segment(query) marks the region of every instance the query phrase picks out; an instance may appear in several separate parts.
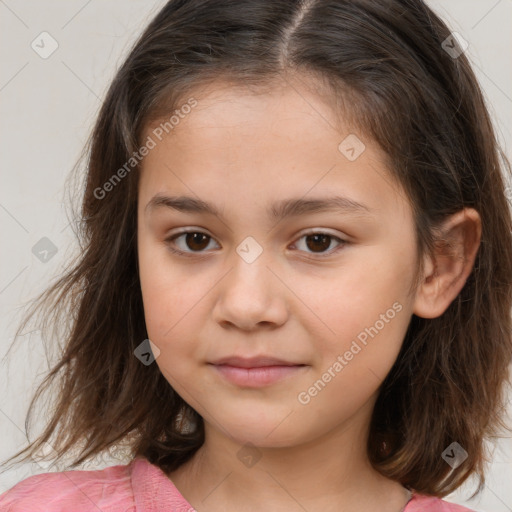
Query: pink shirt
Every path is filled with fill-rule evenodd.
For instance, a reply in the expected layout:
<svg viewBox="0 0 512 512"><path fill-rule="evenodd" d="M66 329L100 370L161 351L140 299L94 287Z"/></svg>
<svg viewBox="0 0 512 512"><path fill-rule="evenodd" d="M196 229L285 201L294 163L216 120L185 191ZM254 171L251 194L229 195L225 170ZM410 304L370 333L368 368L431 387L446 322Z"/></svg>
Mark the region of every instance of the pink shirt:
<svg viewBox="0 0 512 512"><path fill-rule="evenodd" d="M150 463L144 458L139 457L126 465L118 465L92 471L76 470L38 474L26 478L7 491L0 495L0 512L6 512L165 512L194 512L195 510L185 499L171 481L160 468ZM414 493L403 512L472 512L470 509L436 498Z"/></svg>

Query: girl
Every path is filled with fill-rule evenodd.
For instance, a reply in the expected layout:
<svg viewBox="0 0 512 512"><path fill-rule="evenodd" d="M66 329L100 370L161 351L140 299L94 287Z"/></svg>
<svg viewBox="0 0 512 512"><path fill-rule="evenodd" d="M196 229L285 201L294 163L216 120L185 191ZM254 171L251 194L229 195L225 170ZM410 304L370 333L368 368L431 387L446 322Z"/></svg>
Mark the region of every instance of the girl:
<svg viewBox="0 0 512 512"><path fill-rule="evenodd" d="M54 460L73 453L75 466L112 447L128 446L132 460L100 470L47 472L24 479L0 497L1 511L322 511L367 512L468 511L442 499L475 474L484 488L485 441L502 427L511 358L512 223L502 172L511 168L500 152L483 98L460 42L421 0L266 0L222 1L172 0L163 7L141 36L112 82L91 139L83 207L83 253L78 263L43 296L41 305L72 315L62 356L43 385L60 378L59 396L44 434L13 457L37 458L41 450Z"/></svg>

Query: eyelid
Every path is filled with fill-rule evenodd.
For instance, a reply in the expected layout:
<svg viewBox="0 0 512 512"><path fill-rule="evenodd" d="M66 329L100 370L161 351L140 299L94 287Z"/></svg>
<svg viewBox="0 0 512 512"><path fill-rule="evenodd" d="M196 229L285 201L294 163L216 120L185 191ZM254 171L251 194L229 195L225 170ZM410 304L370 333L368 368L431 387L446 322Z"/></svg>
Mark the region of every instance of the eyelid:
<svg viewBox="0 0 512 512"><path fill-rule="evenodd" d="M298 233L291 244L294 245L301 239L306 236L310 236L318 234L326 235L338 241L340 245L324 253L305 253L315 259L331 256L346 245L350 243L350 241L337 235L332 233L328 228L310 228ZM198 233L203 234L216 241L214 237L207 232L202 228L189 227L173 233L165 238L165 241L170 251L174 253L188 257L194 257L199 258L207 256L208 251L201 251L197 252L189 251L184 251L171 247L171 243L173 243L175 239L182 235L190 233Z"/></svg>

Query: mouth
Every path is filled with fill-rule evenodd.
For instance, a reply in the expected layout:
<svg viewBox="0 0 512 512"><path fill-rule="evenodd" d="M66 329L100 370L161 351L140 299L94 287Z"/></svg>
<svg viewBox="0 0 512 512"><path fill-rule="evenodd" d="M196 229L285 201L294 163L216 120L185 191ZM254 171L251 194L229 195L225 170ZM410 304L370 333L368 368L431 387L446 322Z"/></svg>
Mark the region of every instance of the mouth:
<svg viewBox="0 0 512 512"><path fill-rule="evenodd" d="M308 365L265 356L251 358L231 357L220 359L212 363L209 363L222 378L238 386L255 388L269 385L298 374L308 368Z"/></svg>

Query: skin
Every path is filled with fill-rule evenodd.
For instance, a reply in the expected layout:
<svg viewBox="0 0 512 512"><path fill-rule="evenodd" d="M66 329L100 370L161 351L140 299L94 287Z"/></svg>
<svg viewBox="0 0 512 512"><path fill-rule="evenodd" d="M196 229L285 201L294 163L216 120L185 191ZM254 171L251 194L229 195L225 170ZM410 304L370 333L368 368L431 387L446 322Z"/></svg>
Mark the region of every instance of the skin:
<svg viewBox="0 0 512 512"><path fill-rule="evenodd" d="M290 85L286 81L261 95L220 82L193 95L199 103L144 159L140 178L138 204L138 249L141 283L148 336L160 351L156 363L169 383L205 420L206 442L190 461L168 475L181 493L197 511L320 511L399 512L407 502L406 490L398 483L381 476L368 462L366 450L369 422L381 383L397 358L412 313L431 319L442 314L461 290L471 270L480 239L480 219L476 210L464 209L445 222L445 232L454 244L453 254L439 254L436 260L426 257L421 285L409 295L417 260L412 209L403 191L392 181L386 167L386 156L370 138L340 120L304 77ZM240 387L223 379L208 362L234 354L247 357L264 354L307 365L287 379L259 388ZM329 197L338 193L371 207L373 216L334 211L302 215L277 221L266 217L267 204L287 198ZM307 404L299 403L298 394L308 390L366 328L372 326L397 302L402 308L349 362ZM224 218L204 213L184 213L167 207L145 208L155 194L192 196L216 204ZM338 150L340 142L352 132L365 144L365 151L352 162ZM263 250L253 262L247 263L235 249L250 235ZM171 242L165 240L183 228L209 235L201 244L182 236ZM257 462L250 467L242 462L237 453L248 442ZM311 232L332 234L324 246L303 234ZM191 258L170 252L169 246L188 252ZM144 137L151 135L154 125L147 127Z"/></svg>

